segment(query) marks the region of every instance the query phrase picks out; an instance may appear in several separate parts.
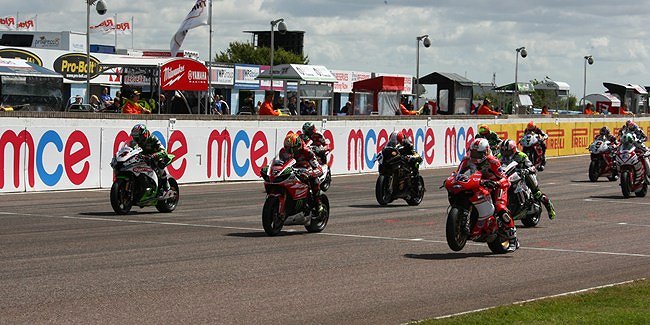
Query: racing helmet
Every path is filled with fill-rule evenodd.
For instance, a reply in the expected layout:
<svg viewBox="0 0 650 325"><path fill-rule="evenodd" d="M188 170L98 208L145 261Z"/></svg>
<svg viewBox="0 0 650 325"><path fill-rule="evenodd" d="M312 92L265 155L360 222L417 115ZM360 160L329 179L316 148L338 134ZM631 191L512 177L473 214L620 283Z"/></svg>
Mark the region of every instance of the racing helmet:
<svg viewBox="0 0 650 325"><path fill-rule="evenodd" d="M478 128L479 134L484 135L486 135L490 133L490 129L488 125L486 124L482 124L478 126Z"/></svg>
<svg viewBox="0 0 650 325"><path fill-rule="evenodd" d="M291 133L286 136L284 140L284 147L285 151L293 155L294 154L298 153L299 151L302 147L302 141L300 137L295 133Z"/></svg>
<svg viewBox="0 0 650 325"><path fill-rule="evenodd" d="M627 120L625 124L627 130L630 131L636 131L638 128L637 124L631 120Z"/></svg>
<svg viewBox="0 0 650 325"><path fill-rule="evenodd" d="M469 148L470 152L470 160L472 163L479 164L485 161L490 153L490 148L488 140L483 138L479 139L475 139L472 143Z"/></svg>
<svg viewBox="0 0 650 325"><path fill-rule="evenodd" d="M509 139L505 139L500 145L500 150L501 154L505 157L509 157L513 155L517 152L517 146L515 142L513 140Z"/></svg>
<svg viewBox="0 0 650 325"><path fill-rule="evenodd" d="M536 125L535 125L534 121L530 121L527 125L527 129L526 127L527 130L531 130L535 129Z"/></svg>
<svg viewBox="0 0 650 325"><path fill-rule="evenodd" d="M599 133L601 136L605 136L610 134L610 131L608 127L607 126L603 126L600 130Z"/></svg>
<svg viewBox="0 0 650 325"><path fill-rule="evenodd" d="M141 143L145 140L150 136L150 132L144 124L137 124L132 128L131 132L131 136L136 143Z"/></svg>
<svg viewBox="0 0 650 325"><path fill-rule="evenodd" d="M623 135L621 139L621 143L625 145L633 144L635 142L635 138L632 134L628 133L627 133Z"/></svg>
<svg viewBox="0 0 650 325"><path fill-rule="evenodd" d="M315 125L311 122L307 122L303 124L302 129L303 134L304 134L310 137L316 130L316 129Z"/></svg>

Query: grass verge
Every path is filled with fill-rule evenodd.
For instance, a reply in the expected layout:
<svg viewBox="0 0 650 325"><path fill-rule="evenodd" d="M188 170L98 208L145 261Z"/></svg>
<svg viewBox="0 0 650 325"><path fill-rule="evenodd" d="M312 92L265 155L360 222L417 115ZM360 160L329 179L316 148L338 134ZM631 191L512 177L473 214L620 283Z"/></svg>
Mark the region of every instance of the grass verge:
<svg viewBox="0 0 650 325"><path fill-rule="evenodd" d="M650 280L645 279L618 286L608 287L571 295L518 304L497 307L479 312L441 319L418 322L417 324L551 324L650 324Z"/></svg>

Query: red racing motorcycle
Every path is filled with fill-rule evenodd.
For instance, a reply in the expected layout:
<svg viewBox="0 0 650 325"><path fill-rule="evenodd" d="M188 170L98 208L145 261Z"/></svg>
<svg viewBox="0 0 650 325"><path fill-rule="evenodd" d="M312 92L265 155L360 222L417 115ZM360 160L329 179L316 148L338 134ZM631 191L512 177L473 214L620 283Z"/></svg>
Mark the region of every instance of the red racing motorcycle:
<svg viewBox="0 0 650 325"><path fill-rule="evenodd" d="M446 179L444 186L448 192L448 198L450 205L446 225L446 237L448 245L453 251L459 251L463 249L468 239L478 242L486 242L493 253L504 254L508 252L509 240L506 235L506 229L501 219L495 216L495 207L492 201L491 191L488 187L492 181L481 179L483 173L473 170L468 170L463 173L453 173ZM476 225L481 229L481 234L475 237L470 237L471 231ZM505 169L508 170L514 168L518 163L514 162Z"/></svg>
<svg viewBox="0 0 650 325"><path fill-rule="evenodd" d="M265 231L269 236L277 236L285 225L303 225L308 232L322 232L328 223L330 207L326 194L320 194L320 200L324 209L320 214L315 211L314 195L311 191L307 179L303 174L304 170L300 168L294 168L296 160L292 158L286 161L274 159L270 166L262 168L261 176L264 180L264 185L267 195L262 214L262 224Z"/></svg>

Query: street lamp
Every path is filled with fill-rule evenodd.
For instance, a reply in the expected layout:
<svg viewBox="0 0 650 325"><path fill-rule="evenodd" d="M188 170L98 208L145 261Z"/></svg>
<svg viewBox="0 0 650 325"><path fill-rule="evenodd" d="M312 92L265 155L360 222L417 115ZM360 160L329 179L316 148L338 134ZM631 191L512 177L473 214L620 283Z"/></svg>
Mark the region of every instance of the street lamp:
<svg viewBox="0 0 650 325"><path fill-rule="evenodd" d="M416 37L416 44L417 42L416 49L417 47L416 54L416 85L415 89L416 99L416 103L415 110L419 110L419 99L420 95L419 90L419 47L421 40L423 44L426 48L427 48L431 46L431 42L429 38L429 35L424 35Z"/></svg>
<svg viewBox="0 0 650 325"><path fill-rule="evenodd" d="M524 46L516 49L516 60L515 75L515 79L513 95L512 112L510 113L515 113L515 106L518 100L518 58L520 54L522 58L527 58L527 52Z"/></svg>
<svg viewBox="0 0 650 325"><path fill-rule="evenodd" d="M279 18L281 19L274 20L270 22L271 26L271 36L270 40L271 54L270 73L271 91L274 91L273 82L273 76L274 56L274 28L277 24L278 28L278 32L281 34L285 34L287 30L287 27L285 23L283 18Z"/></svg>
<svg viewBox="0 0 650 325"><path fill-rule="evenodd" d="M583 91L583 101L582 99L583 105L583 109L586 104L586 80L587 63L591 66L594 62L592 55L586 55L588 56L584 56L584 72Z"/></svg>
<svg viewBox="0 0 650 325"><path fill-rule="evenodd" d="M106 3L102 0L86 0L87 5L86 26L86 72L87 76L86 85L86 103L90 103L90 81L91 77L90 64L90 38L89 34L90 32L90 6L95 5L96 10L99 15L103 15L107 12L107 8Z"/></svg>

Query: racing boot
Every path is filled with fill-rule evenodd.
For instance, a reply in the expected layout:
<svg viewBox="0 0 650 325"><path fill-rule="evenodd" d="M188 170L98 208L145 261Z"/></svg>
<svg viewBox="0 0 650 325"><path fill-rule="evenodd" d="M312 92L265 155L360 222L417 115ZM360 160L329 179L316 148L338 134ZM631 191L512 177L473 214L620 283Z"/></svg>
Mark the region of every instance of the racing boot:
<svg viewBox="0 0 650 325"><path fill-rule="evenodd" d="M520 245L518 240L517 235L516 227L514 221L510 216L508 212L502 212L499 217L503 223L505 230L505 234L509 241L509 246L507 250L509 252L513 252L518 249Z"/></svg>
<svg viewBox="0 0 650 325"><path fill-rule="evenodd" d="M170 187L167 177L163 177L165 178L160 178L160 194L159 199L168 199L172 197L174 193L173 192Z"/></svg>
<svg viewBox="0 0 650 325"><path fill-rule="evenodd" d="M543 193L541 191L537 191L534 195L534 197L538 200L544 205L546 209L550 220L554 220L556 217L556 213L553 205L549 198Z"/></svg>
<svg viewBox="0 0 650 325"><path fill-rule="evenodd" d="M320 190L314 194L314 208L313 213L316 218L319 219L321 218L324 211L324 206L322 205L321 198L321 194Z"/></svg>

